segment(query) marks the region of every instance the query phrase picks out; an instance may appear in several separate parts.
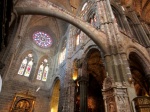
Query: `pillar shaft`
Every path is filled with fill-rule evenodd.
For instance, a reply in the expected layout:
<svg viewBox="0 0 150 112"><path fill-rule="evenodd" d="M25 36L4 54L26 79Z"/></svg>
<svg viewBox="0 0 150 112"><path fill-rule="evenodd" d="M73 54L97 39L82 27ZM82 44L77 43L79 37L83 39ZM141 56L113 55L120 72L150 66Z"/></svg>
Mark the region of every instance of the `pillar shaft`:
<svg viewBox="0 0 150 112"><path fill-rule="evenodd" d="M80 112L87 112L87 83L88 81L86 77L81 77L79 78L80 92Z"/></svg>

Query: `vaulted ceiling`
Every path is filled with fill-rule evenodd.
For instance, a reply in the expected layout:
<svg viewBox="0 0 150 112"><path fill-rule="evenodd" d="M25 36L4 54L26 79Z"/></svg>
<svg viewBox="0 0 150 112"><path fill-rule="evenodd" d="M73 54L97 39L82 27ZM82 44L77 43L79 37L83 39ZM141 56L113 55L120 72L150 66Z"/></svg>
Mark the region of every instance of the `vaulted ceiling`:
<svg viewBox="0 0 150 112"><path fill-rule="evenodd" d="M2 29L0 33L0 46L1 48L2 44L3 41L3 45L7 46L8 44L8 31L9 23L11 19L9 18L11 17L10 15L12 11L13 7L13 3L14 5L15 6L20 2L24 3L25 2L30 2L30 0L14 0L7 1L9 0L2 0L0 3L1 8L6 10L1 10L1 21L4 23L1 23L1 29ZM133 8L136 11L140 18L142 20L150 25L150 0L120 0L122 4L122 5ZM71 12L75 14L77 14L78 11L81 7L87 0L47 0ZM59 26L59 29L62 29L62 31L60 31L60 36L64 34L66 30L68 25L67 23L57 19L57 22ZM36 2L40 2L43 0L32 0L32 1ZM4 17L7 16L9 17ZM41 2L40 4L42 4Z"/></svg>
<svg viewBox="0 0 150 112"><path fill-rule="evenodd" d="M142 20L149 24L150 24L150 0L121 0L122 5L126 5L125 6L133 8L135 10Z"/></svg>

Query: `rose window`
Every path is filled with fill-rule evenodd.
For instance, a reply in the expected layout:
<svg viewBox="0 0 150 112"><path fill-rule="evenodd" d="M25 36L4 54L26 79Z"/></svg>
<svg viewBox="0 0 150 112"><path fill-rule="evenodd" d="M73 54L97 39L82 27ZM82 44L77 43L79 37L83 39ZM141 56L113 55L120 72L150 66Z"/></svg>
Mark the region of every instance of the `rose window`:
<svg viewBox="0 0 150 112"><path fill-rule="evenodd" d="M47 48L51 46L52 44L52 40L50 36L44 32L38 31L37 33L36 31L33 35L33 39L35 43L39 46L43 48Z"/></svg>

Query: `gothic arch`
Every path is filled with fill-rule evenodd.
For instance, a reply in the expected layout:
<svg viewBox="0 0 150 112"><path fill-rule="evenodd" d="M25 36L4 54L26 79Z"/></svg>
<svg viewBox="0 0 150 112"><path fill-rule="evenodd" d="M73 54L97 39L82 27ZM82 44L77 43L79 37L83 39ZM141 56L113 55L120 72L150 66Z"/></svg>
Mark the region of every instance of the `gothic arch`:
<svg viewBox="0 0 150 112"><path fill-rule="evenodd" d="M39 68L41 64L44 60L45 59L47 59L48 63L46 64L49 64L50 67L50 62L51 62L50 58L46 55L45 55L43 56L38 60L37 61L36 70L35 71L34 78L36 81L37 77ZM48 73L48 77L50 73L49 74L50 70L49 69Z"/></svg>
<svg viewBox="0 0 150 112"><path fill-rule="evenodd" d="M145 73L149 73L150 72L150 68L149 70L147 66L149 66L150 66L150 65L149 65L150 61L149 57L145 57L150 55L147 54L149 53L145 54L147 53L143 54L145 53L141 51L141 49L133 47L129 48L128 47L127 54L127 59L129 59L129 56L131 53L135 53L133 54L137 55L138 58L143 67L144 68L145 68L144 72L145 70Z"/></svg>
<svg viewBox="0 0 150 112"><path fill-rule="evenodd" d="M32 0L30 3L26 2L28 4L23 4L23 6L19 5L21 6L15 8L17 11L19 15L23 15L24 13L24 15L31 14L35 15L39 14L48 16L52 16L66 21L74 25L79 28L91 38L101 49L105 54L107 51L106 43L107 43L106 39L106 35L102 32L96 30L95 28L91 27L91 25L86 23L79 18L69 13L63 9L55 5L48 2L43 5L36 3L32 4ZM31 8L31 5L36 6L38 7ZM51 10L46 9L44 8L48 8ZM24 7L24 6L28 6L29 7ZM103 37L104 38L99 38L99 37ZM51 7L47 6L50 5Z"/></svg>
<svg viewBox="0 0 150 112"><path fill-rule="evenodd" d="M15 59L17 63L18 62L19 65L16 66L18 66L17 69L19 67L23 59L30 53L34 54L33 55L33 61L34 63L38 61L38 58L36 54L33 50L28 50L24 52L20 55L19 55L20 54L16 55ZM35 66L37 65L32 65ZM18 59L17 57L18 56Z"/></svg>
<svg viewBox="0 0 150 112"><path fill-rule="evenodd" d="M101 111L103 112L104 110L104 104L102 92L101 89L102 91L102 85L106 74L105 73L105 67L103 66L103 62L101 56L102 58L101 51L98 47L99 46L94 45L92 46L90 46L84 51L85 53L82 58L83 60L82 67L82 71L83 77L87 77L88 79L88 84L87 89L88 95L87 100L88 108L89 112L91 110L97 112L97 111Z"/></svg>
<svg viewBox="0 0 150 112"><path fill-rule="evenodd" d="M60 89L60 81L58 77L57 76L54 80L52 87L50 97L51 95L50 100L50 111L54 112L58 112L59 103Z"/></svg>
<svg viewBox="0 0 150 112"><path fill-rule="evenodd" d="M91 57L92 60L91 55L92 57L93 53L97 53L95 54L93 54L97 57L98 61L97 59L97 64L95 68L93 69L101 70L99 71L93 72L89 72L89 70L88 73L86 72L88 71L85 71L87 74L88 75L91 73L95 74L95 78L97 76L99 76L99 78L102 78L102 80L98 82L102 84L103 82L103 80L106 74L105 71L105 67L103 57L103 55L101 51L98 47L99 46L93 45L93 46L89 46L84 52L83 56L82 57L83 64L85 64L87 65L85 66L89 66L91 65L89 63L91 62L89 61ZM100 76L98 75L102 74L103 76L102 77ZM84 70L84 65L82 65L83 66L82 70L83 68ZM90 68L87 67L87 69L87 70ZM94 68L92 66L90 67Z"/></svg>
<svg viewBox="0 0 150 112"><path fill-rule="evenodd" d="M30 68L29 72L30 70L29 75L28 77L27 75L26 78L21 77L23 78L22 79L27 81L27 79L30 80L32 80L32 78L34 75L33 76L35 69L35 65L36 67L35 62L38 60L35 60L36 54L35 52L31 50L28 50L26 51L20 55L19 55L17 59L15 56L16 64L17 62L16 66L16 70L14 71L14 75L18 77L15 78L19 78L21 75L22 74L18 74L18 70L20 73L20 68L22 65L23 61L25 58L26 56L28 60L29 59L27 62L29 63L32 61L32 67L31 64L30 65L29 69ZM22 76L24 76L25 76L25 72L26 72L28 68L27 69L28 65L29 64L26 64L24 70L26 70L21 73L23 73ZM32 54L32 56L31 57L27 55Z"/></svg>
<svg viewBox="0 0 150 112"><path fill-rule="evenodd" d="M33 55L33 51L31 50L26 50L28 51L24 51L23 54L22 52L20 56L18 53L19 58L16 58L22 60L27 54L32 53Z"/></svg>
<svg viewBox="0 0 150 112"><path fill-rule="evenodd" d="M111 0L111 5L121 14L123 14L123 11L120 5L116 4L116 2L112 1Z"/></svg>
<svg viewBox="0 0 150 112"><path fill-rule="evenodd" d="M128 57L129 60L128 60L130 68L131 73L132 75L133 81L137 95L137 96L150 95L150 88L149 83L150 85L150 71L149 66L150 66L147 59L138 51L134 49L132 49L129 54Z"/></svg>
<svg viewBox="0 0 150 112"><path fill-rule="evenodd" d="M88 49L85 49L84 53L83 53L81 58L86 59L90 52L92 52L92 49L98 50L101 54L102 52L98 46L96 45L91 45L86 48Z"/></svg>

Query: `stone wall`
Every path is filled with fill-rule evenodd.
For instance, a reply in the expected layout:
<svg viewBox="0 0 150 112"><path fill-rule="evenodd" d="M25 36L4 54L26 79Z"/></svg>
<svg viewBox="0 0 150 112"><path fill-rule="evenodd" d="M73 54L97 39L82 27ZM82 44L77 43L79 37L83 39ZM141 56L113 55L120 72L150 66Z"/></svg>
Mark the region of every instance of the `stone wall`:
<svg viewBox="0 0 150 112"><path fill-rule="evenodd" d="M3 112L8 112L8 109L9 111L11 106L13 102L13 98L14 99L16 93L21 93L26 94L27 90L28 92L28 94L31 95L35 96L36 98L34 109L35 112L48 112L49 108L49 103L50 99L49 98L49 93L50 95L49 91L43 90L40 89L37 93L36 91L37 87L33 86L32 86L28 83L20 82L16 80L7 80L9 81L5 81L3 86L2 91L0 94L0 111Z"/></svg>

